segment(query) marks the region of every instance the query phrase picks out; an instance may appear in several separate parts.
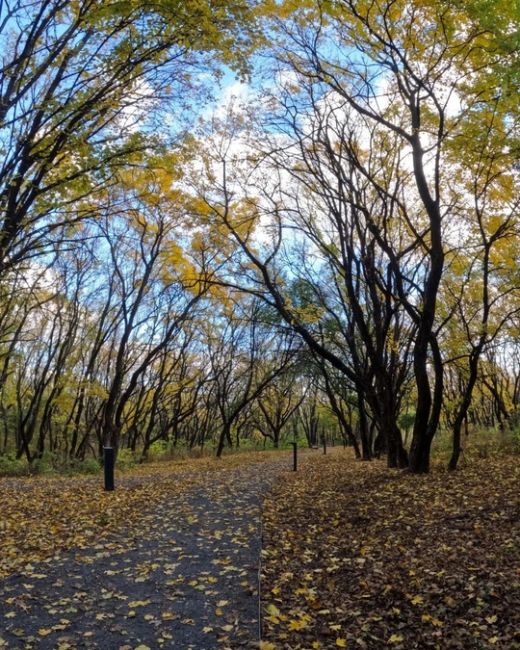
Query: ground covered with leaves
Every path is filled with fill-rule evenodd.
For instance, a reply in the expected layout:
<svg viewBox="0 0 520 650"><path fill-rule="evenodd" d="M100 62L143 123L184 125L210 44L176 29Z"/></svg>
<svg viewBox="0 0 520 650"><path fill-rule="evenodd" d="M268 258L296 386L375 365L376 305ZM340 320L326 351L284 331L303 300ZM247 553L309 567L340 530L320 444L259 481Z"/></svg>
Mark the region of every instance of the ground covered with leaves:
<svg viewBox="0 0 520 650"><path fill-rule="evenodd" d="M146 466L120 478L114 493L103 493L100 478L1 479L0 562L0 648L34 648L67 650L76 647L124 650L166 648L204 649L258 647L258 568L261 536L260 513L262 496L291 464L287 454L246 454L226 459Z"/></svg>
<svg viewBox="0 0 520 650"><path fill-rule="evenodd" d="M520 463L518 458L480 459L452 474L436 467L429 476L415 476L386 468L382 462L361 463L342 452L306 461L305 471L294 473L276 487L264 505L264 544L262 554L262 625L264 650L338 648L399 649L426 648L451 649L520 648Z"/></svg>

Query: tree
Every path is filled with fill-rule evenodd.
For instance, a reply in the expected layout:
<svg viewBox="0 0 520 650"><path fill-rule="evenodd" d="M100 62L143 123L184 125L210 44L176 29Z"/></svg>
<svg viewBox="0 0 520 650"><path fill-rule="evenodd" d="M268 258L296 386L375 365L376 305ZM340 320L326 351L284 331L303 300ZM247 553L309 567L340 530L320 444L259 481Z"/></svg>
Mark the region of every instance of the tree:
<svg viewBox="0 0 520 650"><path fill-rule="evenodd" d="M201 0L154 2L107 2L99 0L44 0L40 2L17 0L0 4L0 49L3 53L0 69L0 146L3 156L0 172L0 275L20 262L67 245L71 232L84 220L94 215L106 199L105 188L115 182L114 172L123 166L138 164L161 139L151 135L151 124L144 119L147 112L158 109L163 100L173 101L180 112L182 87L195 92L190 76L207 52L235 67L244 70L251 39L252 10L247 0Z"/></svg>
<svg viewBox="0 0 520 650"><path fill-rule="evenodd" d="M287 426L306 397L305 392L300 390L298 385L296 368L289 368L272 382L260 395L256 401L258 409L253 418L254 425L266 439L270 439L274 447L278 449L283 431Z"/></svg>
<svg viewBox="0 0 520 650"><path fill-rule="evenodd" d="M303 189L322 198L325 188L338 187L337 176L348 190L347 198L341 197L366 230L363 258L385 259L388 277L378 265L366 264L368 297L376 286L381 293L380 304L405 313L400 319L413 337L411 350L416 394L415 420L410 451L410 470L416 473L428 472L431 444L439 425L443 395L443 360L438 337L444 325L439 313L446 253L451 243L447 225L461 211L468 189L471 197L480 190L455 183L458 171L465 172L460 152L471 154L464 144L469 135L485 144L495 137L487 128L476 129L477 114L488 111L493 99L484 87L489 73L481 73L487 63L497 63L489 39L470 12L449 2L415 2L407 0L377 3L347 0L334 3L271 3L272 28L278 36L273 55L287 80L284 99L275 94L267 105L268 123L254 135L268 144L258 148L253 165L241 189L226 160L220 199L209 196L215 215L226 224L256 274L249 272L250 290L260 294L259 281L263 283L272 304L314 351L364 391L360 376L336 352L324 345L291 303L277 262L285 251L287 220L280 215L302 215L299 230L316 245L333 249L318 217L303 200L297 201L288 180L295 167L271 165L274 151L277 159L295 145L284 126L293 117L302 146L303 172L309 172ZM517 121L512 129L502 128L514 114L509 97L501 108L501 128L494 132L503 149L503 165L514 161L505 133L516 134ZM356 316L356 327L366 332L367 300L360 301L346 286L346 303ZM271 219L271 248L257 246L252 233L252 225ZM398 417L389 400L385 427L391 431L390 440L400 440L396 430ZM266 161L270 180L264 187L256 169ZM238 195L249 196L249 217L243 198L239 209ZM369 349L373 341L370 332L362 341ZM353 248L350 265L354 262L359 249ZM378 415L380 401L374 401L374 415ZM406 353L397 340L398 356ZM497 77L491 77L493 90L497 88ZM505 51L502 62L514 55ZM453 153L458 147L459 159L454 161ZM326 167L335 157L339 163ZM377 355L370 355L378 368Z"/></svg>
<svg viewBox="0 0 520 650"><path fill-rule="evenodd" d="M234 314L222 315L211 327L212 331L208 333L208 350L212 373L212 380L215 386L214 397L220 417L221 429L217 445L217 456L221 457L225 444L232 446L232 427L236 425L241 415L256 401L260 399L263 394L276 379L289 370L296 351L293 345L293 337L289 334L280 336L280 332L264 325L259 318L261 313L258 302L245 299L242 305L235 303Z"/></svg>

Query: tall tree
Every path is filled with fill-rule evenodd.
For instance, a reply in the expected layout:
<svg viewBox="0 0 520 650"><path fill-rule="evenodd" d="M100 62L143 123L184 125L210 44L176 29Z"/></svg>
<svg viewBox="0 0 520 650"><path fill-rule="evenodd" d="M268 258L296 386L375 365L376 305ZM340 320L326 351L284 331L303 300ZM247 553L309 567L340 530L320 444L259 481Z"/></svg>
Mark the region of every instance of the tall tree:
<svg viewBox="0 0 520 650"><path fill-rule="evenodd" d="M438 337L443 324L438 312L447 249L453 244L447 231L461 208L458 198L467 188L454 186L454 169L463 168L460 158L483 101L488 108L492 98L485 86L487 80L496 91L498 78L488 75L487 63L496 72L496 51L489 36L467 8L451 2L416 2L412 0L377 2L343 0L336 2L270 3L273 32L279 36L273 50L286 87L286 98L282 103L283 116L299 114L301 123L312 120L313 106L337 106L346 116L338 121L347 126L339 136L329 122L320 127L325 136L317 142L308 129L305 133L311 154L321 160L328 155L326 138L332 130L329 147L338 158L338 171L353 165L358 178L350 182L352 211L361 212L375 246L386 258L391 279L386 295L397 297L414 329L412 352L416 399L415 419L410 452L410 470L417 473L428 472L432 440L439 426L443 394L443 362ZM292 307L276 278L280 276L272 260L283 249L282 238L283 222L275 233L272 252L262 256L247 229L247 219L238 219L227 201L221 201L218 211L269 291L274 305L315 351L359 384L359 377L348 368L343 360L319 343ZM278 171L280 195L269 204L269 214L276 219L284 206L289 214L299 208L292 197L287 201L287 175ZM264 139L278 133L277 152L285 151L293 144L275 116L264 131ZM360 187L367 180L378 199L385 199L387 219L380 220L381 207L360 201ZM395 239L388 237L389 222L399 223L407 235L396 250ZM349 113L365 126L356 140L348 133ZM397 161L385 172L377 167L377 158L382 159L392 151ZM516 126L508 131L512 137L518 127L510 99L502 112ZM516 139L507 140L502 132L502 143L510 163ZM485 142L492 136L483 128L475 129L471 137ZM250 205L250 224L261 211L258 200ZM367 163L359 153L364 139L369 139ZM514 60L513 51L503 47L501 62ZM324 175L317 164L310 175L319 181ZM267 108L280 107L280 99L275 93ZM453 160L454 146L459 146L459 162ZM369 286L376 286L377 274L373 274ZM358 326L367 316L361 310ZM351 294L348 305L355 311ZM340 148L345 141L347 154ZM326 180L330 187L330 169Z"/></svg>
<svg viewBox="0 0 520 650"><path fill-rule="evenodd" d="M200 0L153 2L124 2L97 0L17 0L0 3L0 129L0 279L5 270L21 261L44 253L61 242L67 242L75 225L94 214L105 198L104 189L114 181L114 170L123 165L136 164L158 139L152 136L151 121L147 117L167 99L175 105L178 113L182 109L181 88L188 87L193 94L196 87L190 80L207 52L238 69L244 69L246 56L250 44L252 13L249 0Z"/></svg>

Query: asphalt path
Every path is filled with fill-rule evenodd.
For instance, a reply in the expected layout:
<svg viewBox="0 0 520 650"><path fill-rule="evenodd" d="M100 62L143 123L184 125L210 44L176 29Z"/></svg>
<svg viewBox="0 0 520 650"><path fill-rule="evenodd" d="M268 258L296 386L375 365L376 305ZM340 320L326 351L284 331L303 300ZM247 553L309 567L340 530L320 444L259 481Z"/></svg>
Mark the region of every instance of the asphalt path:
<svg viewBox="0 0 520 650"><path fill-rule="evenodd" d="M122 650L169 648L201 650L251 648L258 647L259 629L259 568L261 544L261 503L272 484L289 468L285 458L207 473L203 481L154 507L145 517L139 535L121 530L109 540L87 548L73 549L47 561L25 567L22 571L0 581L0 644L7 648L46 649L92 648Z"/></svg>

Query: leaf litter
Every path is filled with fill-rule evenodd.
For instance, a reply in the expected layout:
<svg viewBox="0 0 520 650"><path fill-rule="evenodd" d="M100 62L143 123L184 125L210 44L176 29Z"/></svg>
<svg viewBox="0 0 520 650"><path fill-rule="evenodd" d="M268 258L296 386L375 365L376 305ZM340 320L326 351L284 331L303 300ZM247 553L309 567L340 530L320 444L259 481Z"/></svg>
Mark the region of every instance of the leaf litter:
<svg viewBox="0 0 520 650"><path fill-rule="evenodd" d="M486 459L451 475L437 468L430 476L418 477L386 469L382 463L355 463L347 452L303 459L299 473L286 472L287 460L265 462L257 456L227 459L222 463L146 466L120 479L121 486L111 495L100 490L99 479L0 480L3 491L1 529L0 648L116 648L120 650L179 647L188 649L257 647L257 566L260 496L282 475L264 506L262 600L263 650L338 648L520 648L520 598L519 467L515 459Z"/></svg>
<svg viewBox="0 0 520 650"><path fill-rule="evenodd" d="M387 647L398 649L520 649L520 466L516 457L479 460L453 474L438 467L424 477L387 469L382 462L363 463L353 460L349 453L339 452L304 462L305 469L278 483L264 504L264 543L262 553L262 647L288 650L344 647L377 650Z"/></svg>
<svg viewBox="0 0 520 650"><path fill-rule="evenodd" d="M148 465L120 478L114 493L103 493L98 479L58 478L48 479L0 480L2 492L0 543L0 647L68 650L75 647L126 650L175 647L197 649L258 647L258 560L260 549L260 506L262 497L288 463L285 455L244 454L219 461Z"/></svg>

